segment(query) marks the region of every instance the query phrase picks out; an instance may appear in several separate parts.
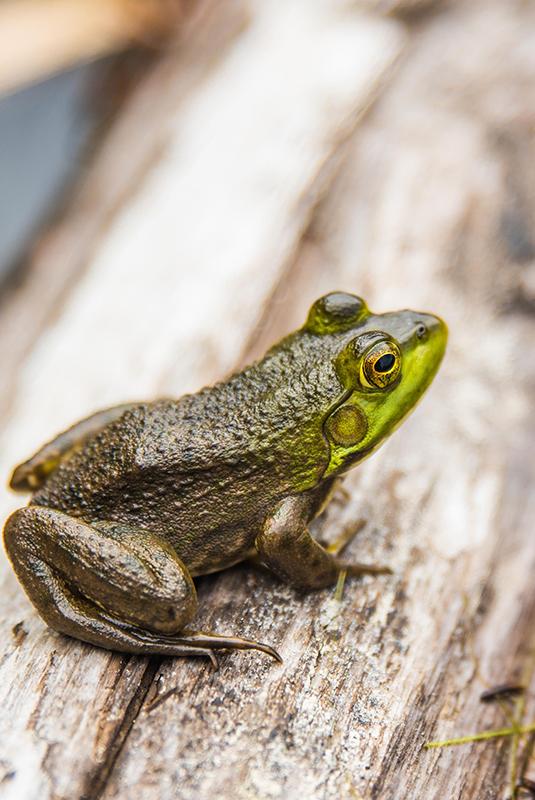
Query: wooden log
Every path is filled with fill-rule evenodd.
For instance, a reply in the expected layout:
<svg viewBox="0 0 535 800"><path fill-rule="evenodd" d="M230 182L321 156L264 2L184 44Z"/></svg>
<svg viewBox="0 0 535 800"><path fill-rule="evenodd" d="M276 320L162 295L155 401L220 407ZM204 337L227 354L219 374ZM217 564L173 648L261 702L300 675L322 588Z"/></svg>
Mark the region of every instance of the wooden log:
<svg viewBox="0 0 535 800"><path fill-rule="evenodd" d="M168 119L175 115L199 85L228 54L228 49L247 23L247 10L239 3L220 3L202 0L165 53L140 85L102 144L91 168L82 175L67 212L51 230L45 231L34 244L34 256L24 267L16 285L0 297L0 359L5 386L0 395L0 413L7 413L19 365L83 271L89 267L94 250L101 236L158 163L168 141Z"/></svg>
<svg viewBox="0 0 535 800"><path fill-rule="evenodd" d="M216 674L173 662L163 662L103 794L103 798L134 798L141 783L146 797L333 798L448 800L510 797L509 766L511 739L426 751L423 743L505 726L500 706L480 703L479 693L494 684L518 679L533 687L535 593L533 587L534 369L532 354L535 333L530 278L534 270L533 118L535 41L532 9L467 1L419 22L410 57L368 120L358 130L341 175L306 235L298 258L281 283L246 356L260 353L278 334L299 324L310 300L329 288L359 289L378 310L410 305L440 312L450 324L451 341L445 366L420 408L378 455L347 477L347 495L337 498L319 527L332 535L362 519L366 523L351 551L355 557L392 563L396 576L348 584L341 605L326 591L304 598L243 566L202 583L202 624L215 628L231 621L248 635L257 635L281 648L285 664L277 669L263 661L229 659ZM525 722L534 720L533 694L528 699Z"/></svg>
<svg viewBox="0 0 535 800"><path fill-rule="evenodd" d="M165 57L133 99L67 215L38 252L22 286L12 294L3 323L4 338L18 348L18 358L9 357L1 396L7 417L1 433L0 464L3 473L55 431L95 407L124 399L184 391L221 376L237 365L263 311L269 314L270 300L330 179L338 149L378 90L404 42L400 26L297 0L287 4L251 4L246 17L235 3L212 3L204 20L211 32L197 53L189 47ZM2 561L2 598L0 693L1 787L8 799L96 798L104 792L116 759L138 718L142 703L158 684L160 660L119 656L56 635L44 626L21 593L7 564ZM231 30L220 53L210 48L224 14L230 16ZM202 676L206 667L179 661L184 677ZM254 656L243 661L257 676L268 667ZM17 505L16 498L1 496L2 516ZM141 796L153 780L126 791ZM240 621L230 614L224 627Z"/></svg>

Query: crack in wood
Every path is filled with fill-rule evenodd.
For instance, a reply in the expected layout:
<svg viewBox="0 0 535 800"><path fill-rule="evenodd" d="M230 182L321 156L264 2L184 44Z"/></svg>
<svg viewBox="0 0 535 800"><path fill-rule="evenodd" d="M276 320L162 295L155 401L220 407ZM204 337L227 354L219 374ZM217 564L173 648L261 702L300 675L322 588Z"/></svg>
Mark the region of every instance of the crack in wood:
<svg viewBox="0 0 535 800"><path fill-rule="evenodd" d="M137 687L124 711L120 725L116 728L112 739L106 742L105 757L94 772L87 775L85 786L80 793L80 800L99 800L105 790L109 777L135 723L146 697L161 666L163 659L158 657L150 657L148 661L146 668Z"/></svg>

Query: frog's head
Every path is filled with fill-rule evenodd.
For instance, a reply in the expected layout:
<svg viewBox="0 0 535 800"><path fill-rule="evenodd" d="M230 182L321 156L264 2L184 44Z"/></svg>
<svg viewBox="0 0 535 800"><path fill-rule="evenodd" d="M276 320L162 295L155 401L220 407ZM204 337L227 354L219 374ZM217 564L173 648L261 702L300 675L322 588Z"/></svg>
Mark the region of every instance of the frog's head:
<svg viewBox="0 0 535 800"><path fill-rule="evenodd" d="M332 355L334 367L344 391L327 411L322 428L330 447L330 460L323 477L343 472L375 450L396 428L417 403L435 376L445 351L447 339L447 327L441 319L433 315L407 310L381 314L372 313L361 298L347 293L332 293L315 301L303 330L316 336L329 337L332 342Z"/></svg>

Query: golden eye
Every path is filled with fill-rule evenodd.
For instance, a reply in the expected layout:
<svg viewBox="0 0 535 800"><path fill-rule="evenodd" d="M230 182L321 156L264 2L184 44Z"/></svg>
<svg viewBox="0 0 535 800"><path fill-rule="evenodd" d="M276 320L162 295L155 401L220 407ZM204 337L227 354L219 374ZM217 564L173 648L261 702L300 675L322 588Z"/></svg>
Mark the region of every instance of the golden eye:
<svg viewBox="0 0 535 800"><path fill-rule="evenodd" d="M373 346L364 356L361 369L361 380L364 385L370 388L378 388L382 389L391 385L398 378L401 367L401 354L397 345L390 341L383 341Z"/></svg>

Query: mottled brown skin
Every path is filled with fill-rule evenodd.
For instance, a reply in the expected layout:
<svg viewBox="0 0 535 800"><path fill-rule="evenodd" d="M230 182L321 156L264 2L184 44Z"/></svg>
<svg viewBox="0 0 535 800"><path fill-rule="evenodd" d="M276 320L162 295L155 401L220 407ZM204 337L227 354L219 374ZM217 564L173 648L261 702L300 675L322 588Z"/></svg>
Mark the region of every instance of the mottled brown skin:
<svg viewBox="0 0 535 800"><path fill-rule="evenodd" d="M306 526L322 509L339 475L376 448L414 405L436 372L446 344L445 326L438 318L409 311L373 316L359 297L335 292L316 302L304 327L272 348L262 360L221 383L190 396L122 406L100 412L67 430L14 471L10 485L16 490L33 492L29 506L14 513L5 525L5 546L19 579L43 618L52 628L100 646L121 651L210 656L214 648L256 648L278 657L273 648L249 640L188 630L198 605L192 577L219 570L254 555L284 580L302 589L323 587L335 582L341 568L357 575L367 568L342 562L312 539ZM374 363L387 366L400 354L391 372L375 373Z"/></svg>

